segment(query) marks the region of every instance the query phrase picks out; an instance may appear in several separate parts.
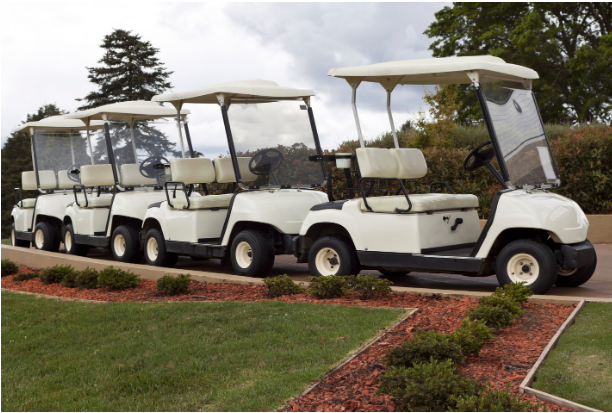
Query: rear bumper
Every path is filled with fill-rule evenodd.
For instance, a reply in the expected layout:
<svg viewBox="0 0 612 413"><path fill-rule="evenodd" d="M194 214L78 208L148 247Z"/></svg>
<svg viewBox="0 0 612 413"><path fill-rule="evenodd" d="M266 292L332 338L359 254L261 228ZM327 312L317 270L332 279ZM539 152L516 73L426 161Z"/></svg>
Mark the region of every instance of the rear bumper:
<svg viewBox="0 0 612 413"><path fill-rule="evenodd" d="M585 241L580 243L566 245L562 245L559 251L557 251L557 261L562 265L565 270L573 270L590 264L593 262L595 255L595 250L593 244L588 241Z"/></svg>

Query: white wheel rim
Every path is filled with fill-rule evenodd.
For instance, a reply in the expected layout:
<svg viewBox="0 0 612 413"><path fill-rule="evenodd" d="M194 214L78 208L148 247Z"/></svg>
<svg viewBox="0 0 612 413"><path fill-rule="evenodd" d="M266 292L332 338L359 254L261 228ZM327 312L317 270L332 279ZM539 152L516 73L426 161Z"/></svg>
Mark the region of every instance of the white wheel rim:
<svg viewBox="0 0 612 413"><path fill-rule="evenodd" d="M155 238L151 237L147 242L146 250L147 254L147 255L151 261L155 261L157 259L158 255L158 244Z"/></svg>
<svg viewBox="0 0 612 413"><path fill-rule="evenodd" d="M16 245L16 242L15 231L13 228L11 231L11 245L14 246Z"/></svg>
<svg viewBox="0 0 612 413"><path fill-rule="evenodd" d="M334 249L330 248L323 248L319 250L315 258L315 262L316 268L319 273L324 276L331 275L335 275L339 272L341 261L340 263L339 255Z"/></svg>
<svg viewBox="0 0 612 413"><path fill-rule="evenodd" d="M120 257L124 255L126 250L126 245L125 238L120 234L118 234L115 238L113 244L115 252Z"/></svg>
<svg viewBox="0 0 612 413"><path fill-rule="evenodd" d="M38 249L42 249L44 245L44 234L42 230L40 229L38 229L35 234L35 240L36 246Z"/></svg>
<svg viewBox="0 0 612 413"><path fill-rule="evenodd" d="M560 265L558 265L558 272L557 270L558 275L563 276L570 276L574 274L577 270L577 268L573 270L566 270Z"/></svg>
<svg viewBox="0 0 612 413"><path fill-rule="evenodd" d="M507 267L507 273L510 279L514 283L526 283L526 285L531 285L536 281L539 275L539 266L537 260L532 255L524 253L520 253L513 256L509 261Z"/></svg>
<svg viewBox="0 0 612 413"><path fill-rule="evenodd" d="M65 235L64 244L66 250L69 251L72 249L72 242L71 235L69 231L66 231Z"/></svg>
<svg viewBox="0 0 612 413"><path fill-rule="evenodd" d="M251 246L247 242L243 241L237 245L235 252L235 259L238 265L242 268L247 268L251 265L253 257L251 256L253 255Z"/></svg>

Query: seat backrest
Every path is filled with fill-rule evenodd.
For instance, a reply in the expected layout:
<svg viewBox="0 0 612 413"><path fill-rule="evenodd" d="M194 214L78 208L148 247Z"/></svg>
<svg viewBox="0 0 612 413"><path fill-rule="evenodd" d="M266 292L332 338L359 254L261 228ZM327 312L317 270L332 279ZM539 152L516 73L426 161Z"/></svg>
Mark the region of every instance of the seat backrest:
<svg viewBox="0 0 612 413"><path fill-rule="evenodd" d="M36 190L37 188L36 176L34 171L24 171L26 172L22 172L22 189L25 190Z"/></svg>
<svg viewBox="0 0 612 413"><path fill-rule="evenodd" d="M55 189L57 188L57 184L55 172L51 170L46 170L42 171L39 171L39 175L40 187L42 189Z"/></svg>
<svg viewBox="0 0 612 413"><path fill-rule="evenodd" d="M236 179L231 158L227 157L228 158L217 158L214 160L217 182L220 183L231 183L236 182ZM250 171L248 165L251 159L250 157L238 157L237 159L242 181L245 182L254 182L258 177Z"/></svg>
<svg viewBox="0 0 612 413"><path fill-rule="evenodd" d="M126 187L136 186L141 185L157 185L157 180L154 178L148 178L144 176L140 173L140 164L124 164L120 166L120 182L121 186Z"/></svg>
<svg viewBox="0 0 612 413"><path fill-rule="evenodd" d="M397 174L397 164L394 156L389 149L383 148L358 148L356 151L356 156L362 178L395 178Z"/></svg>
<svg viewBox="0 0 612 413"><path fill-rule="evenodd" d="M58 172L58 188L61 189L73 189L74 185L76 185L80 183L78 182L72 181L68 176L68 171L66 170L61 170L59 171Z"/></svg>
<svg viewBox="0 0 612 413"><path fill-rule="evenodd" d="M87 165L81 166L80 171L80 175L81 183L85 186L89 187L96 186L111 186L115 185L114 177L113 174L112 165L108 164L103 164L101 165Z"/></svg>
<svg viewBox="0 0 612 413"><path fill-rule="evenodd" d="M214 182L216 177L215 170L212 160L205 158L179 158L175 159L171 159L170 163L172 170L173 180L177 181L181 181L186 184L209 183Z"/></svg>
<svg viewBox="0 0 612 413"><path fill-rule="evenodd" d="M427 163L421 150L414 148L395 148L389 150L393 155L397 164L397 172L395 177L399 179L415 179L424 177L427 173Z"/></svg>

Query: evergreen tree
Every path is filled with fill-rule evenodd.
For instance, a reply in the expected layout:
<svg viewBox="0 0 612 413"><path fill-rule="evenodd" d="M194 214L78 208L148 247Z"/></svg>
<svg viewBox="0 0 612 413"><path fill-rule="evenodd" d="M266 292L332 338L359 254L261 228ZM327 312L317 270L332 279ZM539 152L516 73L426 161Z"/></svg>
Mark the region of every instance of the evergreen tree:
<svg viewBox="0 0 612 413"><path fill-rule="evenodd" d="M9 237L11 224L10 218L12 209L15 203L14 192L14 188L21 188L21 173L24 171L32 171L33 168L30 137L28 133L20 132L11 134L1 151L1 173L2 179L1 186L2 190L1 205L2 222L1 229L1 236L3 239ZM40 107L36 113L27 115L26 122L37 121L51 116L60 115L66 113L53 104L48 104ZM36 196L36 191L27 191L23 193L24 198Z"/></svg>

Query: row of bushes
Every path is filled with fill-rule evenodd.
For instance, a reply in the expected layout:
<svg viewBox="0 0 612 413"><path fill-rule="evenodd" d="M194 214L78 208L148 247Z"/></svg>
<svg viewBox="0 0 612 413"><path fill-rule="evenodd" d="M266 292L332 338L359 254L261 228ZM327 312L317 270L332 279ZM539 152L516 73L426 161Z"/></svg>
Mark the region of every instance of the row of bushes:
<svg viewBox="0 0 612 413"><path fill-rule="evenodd" d="M396 409L406 411L534 411L539 407L510 394L509 386L503 390L493 390L488 382L484 385L459 373L458 366L470 356L478 355L485 342L494 338L493 333L494 329L503 328L509 325L507 316L501 313L511 308L511 322L523 314L522 307L532 293L530 289L520 284L510 284L496 290L492 296L481 298L477 307L468 311L468 316L452 334L444 334L433 331L416 332L412 340L389 350L385 356L386 372L380 378L379 393L390 395L395 403Z"/></svg>
<svg viewBox="0 0 612 413"><path fill-rule="evenodd" d="M360 299L366 300L374 296L383 296L390 293L392 282L382 278L369 275L362 275L341 277L333 275L320 277L310 277L306 280L309 284L308 288L304 288L302 284L298 285L288 275L281 275L276 277L263 279L268 291L268 295L272 298L287 295L297 294L305 292L316 298L322 299L331 298L338 298L350 293L356 293Z"/></svg>

